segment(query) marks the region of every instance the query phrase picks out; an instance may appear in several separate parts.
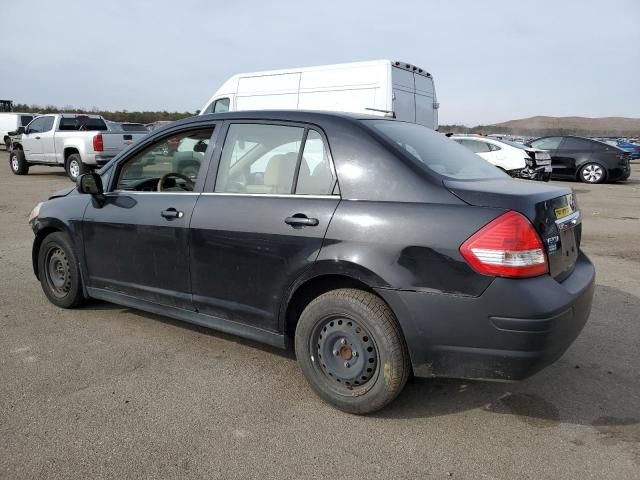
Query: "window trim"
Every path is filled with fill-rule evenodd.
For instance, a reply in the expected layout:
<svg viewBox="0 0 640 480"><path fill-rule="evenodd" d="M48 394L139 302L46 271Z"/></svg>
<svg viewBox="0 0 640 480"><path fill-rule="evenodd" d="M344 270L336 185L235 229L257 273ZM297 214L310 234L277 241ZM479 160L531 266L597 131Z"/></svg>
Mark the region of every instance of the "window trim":
<svg viewBox="0 0 640 480"><path fill-rule="evenodd" d="M218 137L210 164L208 174L202 192L203 195L223 195L275 197L310 198L314 197L313 195L300 194L295 193L301 160L309 129L316 131L320 136L325 146L329 164L334 180L330 190L332 193L326 195L316 195L315 197L322 198L341 198L338 176L334 163L330 145L327 137L324 131L319 125L303 122L288 121L284 120L252 119L229 119L224 121ZM294 180L291 193L287 194L262 194L226 192L215 192L215 186L220 168L222 151L224 147L230 126L237 124L256 124L293 127L303 128L304 131L296 164L296 171L294 174ZM336 190L336 185L338 185L338 193L334 193Z"/></svg>

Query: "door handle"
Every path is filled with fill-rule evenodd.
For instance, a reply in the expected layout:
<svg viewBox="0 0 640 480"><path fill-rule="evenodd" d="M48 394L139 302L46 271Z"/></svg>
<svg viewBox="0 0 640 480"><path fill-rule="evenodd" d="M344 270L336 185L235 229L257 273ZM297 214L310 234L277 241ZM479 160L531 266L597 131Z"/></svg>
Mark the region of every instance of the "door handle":
<svg viewBox="0 0 640 480"><path fill-rule="evenodd" d="M161 216L169 220L176 218L178 218L178 219L183 217L183 212L179 211L174 208L169 208L161 212Z"/></svg>
<svg viewBox="0 0 640 480"><path fill-rule="evenodd" d="M294 227L309 226L316 226L319 224L319 220L315 218L309 218L303 214L296 214L292 216L285 218L285 223Z"/></svg>
<svg viewBox="0 0 640 480"><path fill-rule="evenodd" d="M39 136L37 136L34 138L39 140L41 137Z"/></svg>

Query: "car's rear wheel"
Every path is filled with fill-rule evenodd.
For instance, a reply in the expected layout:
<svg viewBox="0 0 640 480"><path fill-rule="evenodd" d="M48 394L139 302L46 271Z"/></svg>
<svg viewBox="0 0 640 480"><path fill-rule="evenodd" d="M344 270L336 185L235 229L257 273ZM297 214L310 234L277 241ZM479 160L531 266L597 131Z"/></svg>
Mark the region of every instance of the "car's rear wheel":
<svg viewBox="0 0 640 480"><path fill-rule="evenodd" d="M9 162L12 172L16 175L24 175L28 174L29 169L29 165L26 160L23 151L19 149L14 149L10 154Z"/></svg>
<svg viewBox="0 0 640 480"><path fill-rule="evenodd" d="M82 289L79 265L68 236L60 232L56 232L45 237L39 249L38 264L38 274L44 293L53 304L63 308L72 308L78 306L84 299Z"/></svg>
<svg viewBox="0 0 640 480"><path fill-rule="evenodd" d="M594 163L588 163L581 168L579 173L579 177L582 182L594 184L601 183L606 179L606 173L604 169L601 165Z"/></svg>
<svg viewBox="0 0 640 480"><path fill-rule="evenodd" d="M67 158L66 168L67 174L70 179L75 182L78 176L88 172L88 168L83 164L81 158L79 154L72 154Z"/></svg>
<svg viewBox="0 0 640 480"><path fill-rule="evenodd" d="M401 330L393 313L381 299L372 293L355 289L339 289L322 294L311 302L303 311L296 329L295 345L298 361L307 380L322 399L344 411L357 414L371 413L382 408L395 399L404 387L411 370L407 348Z"/></svg>

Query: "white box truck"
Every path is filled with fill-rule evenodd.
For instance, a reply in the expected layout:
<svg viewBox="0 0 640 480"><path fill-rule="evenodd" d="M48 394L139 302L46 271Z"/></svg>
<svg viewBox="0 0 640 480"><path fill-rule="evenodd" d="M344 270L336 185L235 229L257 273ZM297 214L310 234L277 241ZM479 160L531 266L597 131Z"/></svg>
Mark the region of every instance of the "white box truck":
<svg viewBox="0 0 640 480"><path fill-rule="evenodd" d="M334 111L385 115L427 126L433 129L438 129L438 104L432 75L424 69L405 62L386 60L371 61L278 70L238 74L231 77L220 87L199 113L205 114L229 111L274 109L281 110L311 110Z"/></svg>

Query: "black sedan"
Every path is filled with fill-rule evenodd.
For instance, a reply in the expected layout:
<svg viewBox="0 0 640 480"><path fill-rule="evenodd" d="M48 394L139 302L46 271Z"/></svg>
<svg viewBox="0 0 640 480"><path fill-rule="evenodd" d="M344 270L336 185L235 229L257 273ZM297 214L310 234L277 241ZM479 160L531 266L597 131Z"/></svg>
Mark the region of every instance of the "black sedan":
<svg viewBox="0 0 640 480"><path fill-rule="evenodd" d="M552 178L579 180L586 183L601 183L607 181L624 181L630 176L630 163L631 155L620 148L595 140L573 136L547 136L531 141L528 145L535 148L549 151L552 159Z"/></svg>
<svg viewBox="0 0 640 480"><path fill-rule="evenodd" d="M570 189L513 179L456 143L420 125L375 117L323 113L261 111L206 115L172 123L124 151L100 171L79 177L77 187L59 193L35 207L29 219L35 234L32 265L46 295L53 304L69 309L92 297L198 324L284 348L294 344L301 369L315 391L325 400L347 412L366 413L382 408L401 392L410 374L514 381L525 378L559 358L583 328L590 312L595 269L580 249L581 215ZM161 153L168 141L176 145L172 159Z"/></svg>

